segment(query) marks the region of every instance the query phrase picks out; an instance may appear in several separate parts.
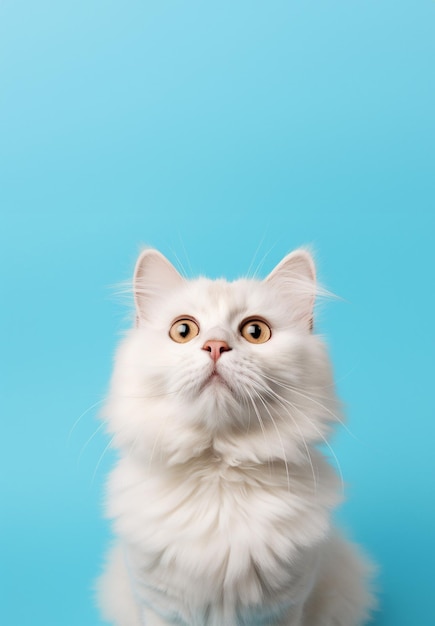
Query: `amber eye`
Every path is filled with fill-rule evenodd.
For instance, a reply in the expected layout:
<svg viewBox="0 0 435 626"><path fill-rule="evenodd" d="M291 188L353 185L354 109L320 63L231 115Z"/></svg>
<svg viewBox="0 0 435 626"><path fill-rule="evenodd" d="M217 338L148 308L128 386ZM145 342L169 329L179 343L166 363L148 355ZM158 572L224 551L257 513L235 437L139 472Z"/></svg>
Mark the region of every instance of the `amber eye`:
<svg viewBox="0 0 435 626"><path fill-rule="evenodd" d="M169 334L172 340L178 343L187 343L199 334L199 327L197 323L193 320L189 318L182 318L175 321L172 325L170 329Z"/></svg>
<svg viewBox="0 0 435 626"><path fill-rule="evenodd" d="M240 330L241 333L244 338L251 343L261 344L267 342L271 337L271 330L269 326L265 321L257 319L251 319L242 323Z"/></svg>

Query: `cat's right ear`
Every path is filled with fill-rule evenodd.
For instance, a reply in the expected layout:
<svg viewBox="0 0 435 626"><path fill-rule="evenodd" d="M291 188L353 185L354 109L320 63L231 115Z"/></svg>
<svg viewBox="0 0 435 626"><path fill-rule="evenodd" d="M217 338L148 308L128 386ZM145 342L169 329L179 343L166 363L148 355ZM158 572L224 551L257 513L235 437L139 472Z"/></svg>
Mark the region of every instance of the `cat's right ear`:
<svg viewBox="0 0 435 626"><path fill-rule="evenodd" d="M294 320L311 331L313 328L313 311L316 293L316 275L314 262L310 253L304 249L297 249L285 257L265 279L284 297L288 298L288 310Z"/></svg>
<svg viewBox="0 0 435 626"><path fill-rule="evenodd" d="M135 268L133 282L134 299L136 308L136 326L139 326L140 320L147 318L151 303L175 287L179 286L184 280L174 267L161 253L154 249L145 249L139 256Z"/></svg>

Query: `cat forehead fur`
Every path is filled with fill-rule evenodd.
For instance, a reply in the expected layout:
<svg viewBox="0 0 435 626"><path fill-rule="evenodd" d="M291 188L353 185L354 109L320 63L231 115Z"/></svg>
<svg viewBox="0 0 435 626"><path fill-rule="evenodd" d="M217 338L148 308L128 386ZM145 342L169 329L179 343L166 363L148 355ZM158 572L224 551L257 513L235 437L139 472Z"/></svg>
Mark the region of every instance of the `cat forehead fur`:
<svg viewBox="0 0 435 626"><path fill-rule="evenodd" d="M299 249L287 255L263 281L242 279L232 282L223 279L213 280L202 278L186 282L164 256L156 250L149 249L142 252L136 265L134 277L134 293L139 322L150 322L158 316L181 316L180 307L185 306L185 315L205 315L213 323L232 323L237 316L270 314L276 322L287 323L296 321L305 323L299 324L302 328L310 326L316 286L315 279L315 268L311 255L305 249Z"/></svg>
<svg viewBox="0 0 435 626"><path fill-rule="evenodd" d="M205 278L200 278L192 281L183 280L177 287L156 298L149 306L147 312L147 323L153 326L161 327L170 322L185 315L194 317L200 324L200 331L203 335L212 329L237 332L240 324L245 318L258 316L265 317L272 325L287 326L291 320L291 310L287 303L271 285L263 281L242 279L232 282L228 282L224 279L212 280Z"/></svg>

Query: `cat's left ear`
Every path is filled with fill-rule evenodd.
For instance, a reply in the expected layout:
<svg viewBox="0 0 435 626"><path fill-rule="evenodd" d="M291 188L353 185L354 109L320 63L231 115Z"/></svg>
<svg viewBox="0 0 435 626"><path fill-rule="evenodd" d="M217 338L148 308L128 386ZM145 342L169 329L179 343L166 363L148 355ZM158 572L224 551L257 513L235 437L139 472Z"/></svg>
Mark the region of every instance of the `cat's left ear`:
<svg viewBox="0 0 435 626"><path fill-rule="evenodd" d="M304 249L297 249L286 256L272 271L265 280L273 286L283 296L288 298L289 312L294 320L302 325L311 331L313 328L313 314L316 292L316 274L314 261L310 253Z"/></svg>

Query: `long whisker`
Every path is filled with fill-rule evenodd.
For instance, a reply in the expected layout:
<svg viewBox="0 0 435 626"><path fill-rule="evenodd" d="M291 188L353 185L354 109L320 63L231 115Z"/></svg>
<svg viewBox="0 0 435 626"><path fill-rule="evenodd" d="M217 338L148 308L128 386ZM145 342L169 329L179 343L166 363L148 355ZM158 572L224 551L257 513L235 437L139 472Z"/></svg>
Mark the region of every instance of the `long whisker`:
<svg viewBox="0 0 435 626"><path fill-rule="evenodd" d="M308 445L300 427L295 418L287 407L283 403L283 399L271 389L267 386L267 391L278 401L287 414L291 419L294 425L297 429L302 440L311 469L312 474L315 493L317 493L317 479L315 470L314 466Z"/></svg>
<svg viewBox="0 0 435 626"><path fill-rule="evenodd" d="M287 388L292 392L312 402L328 413L332 417L340 423L340 424L349 435L356 439L359 439L352 432L338 414L335 413L322 403L307 395L302 393L301 391L292 387Z"/></svg>
<svg viewBox="0 0 435 626"><path fill-rule="evenodd" d="M251 426L251 411L250 406L245 396L245 391L235 380L236 384L235 385L237 393L244 407L245 407L248 418L248 422L246 428L246 434L248 434L250 430Z"/></svg>
<svg viewBox="0 0 435 626"><path fill-rule="evenodd" d="M79 464L83 454L87 447L94 438L105 425L105 424L103 421L88 439L82 447L77 460L77 465Z"/></svg>
<svg viewBox="0 0 435 626"><path fill-rule="evenodd" d="M310 464L315 492L317 491L317 481L316 474L307 442L301 430L294 417L282 403L279 395L274 392L269 385L265 386L260 376L251 373L251 382L258 387L258 386L264 389L265 393L270 395L280 402L286 412L290 416L302 439L308 460ZM261 394L258 391L256 392L266 409L272 421L280 440L284 456L284 460L286 464L286 470L288 473L288 465L284 446L281 435L275 421L272 416ZM287 472L288 484L289 482L289 476Z"/></svg>
<svg viewBox="0 0 435 626"><path fill-rule="evenodd" d="M195 274L194 273L190 260L189 256L187 252L180 232L178 232L178 237L180 241L182 248L183 251L187 261L188 266L190 271L190 275L192 276Z"/></svg>
<svg viewBox="0 0 435 626"><path fill-rule="evenodd" d="M302 417L306 419L319 435L324 443L330 451L334 459L340 479L342 493L344 493L344 479L340 463L332 447L321 431L317 427L314 423L308 416L292 403L287 399L282 397L278 394L272 390L270 390L276 400L280 402L284 409L292 419L296 426L297 425L294 418L291 413L289 409L285 407L283 403L289 404L293 410L298 412Z"/></svg>
<svg viewBox="0 0 435 626"><path fill-rule="evenodd" d="M260 425L265 443L269 448L269 452L270 450L270 445L267 441L266 432L263 421L254 400L246 387L244 391L247 395L252 405L258 421ZM268 458L268 464L270 474L271 472L271 467L270 462L272 457L269 453Z"/></svg>
<svg viewBox="0 0 435 626"><path fill-rule="evenodd" d="M242 393L240 394L243 402L247 410L248 414L248 420L246 433L248 434L250 430L251 426L251 411L248 403L244 394Z"/></svg>
<svg viewBox="0 0 435 626"><path fill-rule="evenodd" d="M343 427L352 437L357 438L349 429L337 413L335 413L328 407L311 396L306 395L298 389L291 385L286 384L278 379L263 374L264 378L265 378L273 383L306 399L316 405L320 408L325 411Z"/></svg>
<svg viewBox="0 0 435 626"><path fill-rule="evenodd" d="M252 276L254 280L258 275L261 270L264 263L267 258L272 251L275 247L277 243L276 241L266 252L260 260Z"/></svg>
<svg viewBox="0 0 435 626"><path fill-rule="evenodd" d="M84 411L75 421L70 430L68 435L67 442L69 442L72 435L75 429L79 423L82 418L90 411L96 407L104 402L104 399L101 399L93 404Z"/></svg>
<svg viewBox="0 0 435 626"><path fill-rule="evenodd" d="M98 470L103 458L111 446L115 438L115 434L110 440L109 443L108 443L100 456L95 468L91 481L91 487L94 483L94 481Z"/></svg>
<svg viewBox="0 0 435 626"><path fill-rule="evenodd" d="M171 248L171 250L177 262L180 269L180 273L185 279L188 276L184 266L179 257L173 248Z"/></svg>
<svg viewBox="0 0 435 626"><path fill-rule="evenodd" d="M281 434L273 417L271 412L263 398L260 392L254 390L257 396L262 403L269 416L272 423L278 436L282 450L284 463L286 472L288 492L290 492L290 479L287 459L284 445Z"/></svg>
<svg viewBox="0 0 435 626"><path fill-rule="evenodd" d="M255 262L257 258L257 256L263 244L267 234L267 231L265 230L259 243L255 251L252 259L247 271L246 275L249 279L251 276L251 271ZM254 277L256 272L254 272L253 277Z"/></svg>
<svg viewBox="0 0 435 626"><path fill-rule="evenodd" d="M178 389L173 391L154 394L148 394L144 395L140 394L117 394L118 396L123 398L138 399L150 399L154 398L165 397L179 393Z"/></svg>

